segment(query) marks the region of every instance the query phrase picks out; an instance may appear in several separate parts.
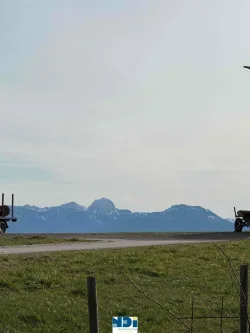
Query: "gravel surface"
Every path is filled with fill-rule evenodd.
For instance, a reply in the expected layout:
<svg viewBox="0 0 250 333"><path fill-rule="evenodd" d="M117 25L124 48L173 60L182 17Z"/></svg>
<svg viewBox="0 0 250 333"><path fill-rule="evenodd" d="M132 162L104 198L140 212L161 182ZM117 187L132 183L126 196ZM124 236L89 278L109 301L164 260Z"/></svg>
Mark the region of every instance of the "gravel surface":
<svg viewBox="0 0 250 333"><path fill-rule="evenodd" d="M216 233L137 233L89 234L39 234L47 237L60 238L73 238L92 239L99 240L98 242L82 243L46 244L11 246L0 247L0 254L18 254L25 253L48 252L60 251L77 250L91 250L113 248L121 248L136 247L158 245L183 244L200 243L204 242L236 240L246 239L250 238L250 233L246 232L240 233L221 233ZM33 234L6 234L0 237L6 237L11 238L18 237L27 237L36 236Z"/></svg>
<svg viewBox="0 0 250 333"><path fill-rule="evenodd" d="M0 247L0 254L22 254L27 253L50 252L60 251L95 250L101 249L120 248L127 248L136 247L164 245L177 244L184 244L206 242L210 242L207 240L146 240L110 239L105 239L97 242L85 243L77 243L51 244L46 244L28 245L10 246L6 246Z"/></svg>
<svg viewBox="0 0 250 333"><path fill-rule="evenodd" d="M102 234L94 233L62 233L40 234L5 234L0 237L12 238L19 237L27 238L37 236L56 238L70 238L93 239L137 239L158 240L177 239L212 240L232 240L245 239L250 238L250 232L245 231L241 233L237 233L233 232L208 232L186 233L170 233L164 232L160 233L156 232L156 233L151 232L147 233L100 233Z"/></svg>

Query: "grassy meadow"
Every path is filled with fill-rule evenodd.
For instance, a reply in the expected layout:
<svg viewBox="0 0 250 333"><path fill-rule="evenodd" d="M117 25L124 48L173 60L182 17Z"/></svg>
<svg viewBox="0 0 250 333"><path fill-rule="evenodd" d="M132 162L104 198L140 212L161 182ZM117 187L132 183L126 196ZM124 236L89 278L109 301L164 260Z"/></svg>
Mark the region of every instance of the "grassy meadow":
<svg viewBox="0 0 250 333"><path fill-rule="evenodd" d="M100 333L110 333L112 316L124 315L139 316L139 333L178 333L191 332L186 326L174 318L173 314L182 317L191 316L191 303L194 296L194 315L220 315L221 307L221 297L224 296L224 313L229 316L239 314L238 292L239 288L235 277L229 268L227 260L220 250L212 244L157 246L139 248L65 252L26 255L8 255L0 256L0 298L1 310L0 333L58 333L89 332L88 318L86 276L96 276L99 313ZM239 241L218 243L229 257L238 277L240 264L250 262L250 240ZM220 319L209 320L197 319L194 323L194 331L203 333L210 332L220 332ZM239 324L237 319L225 319L223 323L224 332L234 333L239 332ZM165 309L146 297L142 291L159 302ZM190 321L186 319L185 322L190 326Z"/></svg>

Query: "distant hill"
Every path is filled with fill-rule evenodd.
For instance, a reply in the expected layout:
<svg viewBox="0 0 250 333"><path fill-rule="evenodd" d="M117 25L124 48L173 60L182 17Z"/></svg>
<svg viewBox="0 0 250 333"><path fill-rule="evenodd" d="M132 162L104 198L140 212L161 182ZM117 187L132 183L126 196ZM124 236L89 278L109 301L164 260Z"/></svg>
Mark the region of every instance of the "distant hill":
<svg viewBox="0 0 250 333"><path fill-rule="evenodd" d="M129 210L116 208L114 204L110 199L102 198L95 201L87 208L74 202L70 202L59 206L42 208L28 205L15 207L15 214L19 219L17 223L9 223L8 233L75 233L80 232L84 233L119 232L173 232L230 231L234 230L231 222L218 216L209 210L198 206L190 206L182 204L173 206L161 212L146 212L148 213L132 212Z"/></svg>

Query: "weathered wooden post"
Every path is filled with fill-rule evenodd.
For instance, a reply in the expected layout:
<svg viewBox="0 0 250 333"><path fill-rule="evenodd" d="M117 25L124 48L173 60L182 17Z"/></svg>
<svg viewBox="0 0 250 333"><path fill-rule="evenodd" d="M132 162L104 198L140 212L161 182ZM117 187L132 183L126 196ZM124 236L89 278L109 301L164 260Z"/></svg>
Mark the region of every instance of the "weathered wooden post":
<svg viewBox="0 0 250 333"><path fill-rule="evenodd" d="M99 333L98 313L97 293L96 288L96 282L95 277L87 277L88 300L88 304L89 322L89 333Z"/></svg>
<svg viewBox="0 0 250 333"><path fill-rule="evenodd" d="M248 318L248 265L241 265L240 268L240 333L249 333Z"/></svg>

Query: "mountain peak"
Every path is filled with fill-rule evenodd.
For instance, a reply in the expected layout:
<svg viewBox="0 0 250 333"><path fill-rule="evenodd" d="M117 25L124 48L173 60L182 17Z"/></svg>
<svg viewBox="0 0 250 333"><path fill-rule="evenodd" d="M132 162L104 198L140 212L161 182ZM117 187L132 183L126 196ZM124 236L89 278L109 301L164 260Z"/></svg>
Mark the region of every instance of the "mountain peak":
<svg viewBox="0 0 250 333"><path fill-rule="evenodd" d="M199 206L195 206L183 204L178 204L180 205L173 205L169 208L165 210L168 211L173 210L177 210L178 211L179 209L182 210L192 211L197 210L201 210L203 211L207 209L204 208Z"/></svg>
<svg viewBox="0 0 250 333"><path fill-rule="evenodd" d="M104 213L112 213L117 212L116 208L113 202L109 199L105 198L100 198L102 199L97 199L93 201L91 205L88 207L88 211L97 212L101 211Z"/></svg>
<svg viewBox="0 0 250 333"><path fill-rule="evenodd" d="M38 207L34 205L31 205L27 204L22 207L24 207L28 209L35 210L39 208L40 207Z"/></svg>
<svg viewBox="0 0 250 333"><path fill-rule="evenodd" d="M70 202L63 204L58 207L63 208L72 209L79 210L84 210L87 208L83 206L78 204L78 203L71 201L73 202Z"/></svg>

